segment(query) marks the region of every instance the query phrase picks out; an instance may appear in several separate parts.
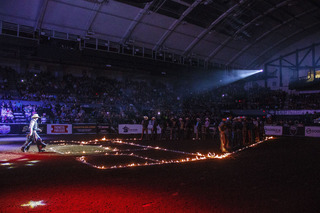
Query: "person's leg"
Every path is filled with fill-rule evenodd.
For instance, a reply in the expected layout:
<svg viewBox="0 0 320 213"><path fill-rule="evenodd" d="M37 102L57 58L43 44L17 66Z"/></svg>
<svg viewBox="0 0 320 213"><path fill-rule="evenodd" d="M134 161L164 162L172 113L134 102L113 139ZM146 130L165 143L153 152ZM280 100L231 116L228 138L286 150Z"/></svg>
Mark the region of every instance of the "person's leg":
<svg viewBox="0 0 320 213"><path fill-rule="evenodd" d="M144 132L145 130L146 129L142 128L142 132L140 140L143 140L144 136Z"/></svg>
<svg viewBox="0 0 320 213"><path fill-rule="evenodd" d="M33 139L33 136L27 136L27 138L25 142L21 148L21 151L24 152L28 151Z"/></svg>
<svg viewBox="0 0 320 213"><path fill-rule="evenodd" d="M149 140L148 128L146 128L146 140Z"/></svg>
<svg viewBox="0 0 320 213"><path fill-rule="evenodd" d="M153 131L153 140L156 140L157 138L157 129L156 127Z"/></svg>
<svg viewBox="0 0 320 213"><path fill-rule="evenodd" d="M225 133L221 132L220 135L220 148L222 152L227 152L226 147L226 137Z"/></svg>
<svg viewBox="0 0 320 213"><path fill-rule="evenodd" d="M39 152L41 152L46 151L43 149L47 146L46 145L42 140L38 134L36 134L35 138L37 146Z"/></svg>

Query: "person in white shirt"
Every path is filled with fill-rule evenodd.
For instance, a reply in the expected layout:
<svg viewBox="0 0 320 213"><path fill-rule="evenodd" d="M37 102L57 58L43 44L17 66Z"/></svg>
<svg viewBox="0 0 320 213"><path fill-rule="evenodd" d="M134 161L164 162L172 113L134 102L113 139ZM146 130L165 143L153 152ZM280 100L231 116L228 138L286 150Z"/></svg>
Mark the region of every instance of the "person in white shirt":
<svg viewBox="0 0 320 213"><path fill-rule="evenodd" d="M30 146L32 142L36 142L37 146L39 152L44 152L45 150L43 149L47 146L46 145L42 140L40 136L38 135L37 131L42 131L38 126L37 120L40 118L38 114L34 114L33 116L32 114L31 120L29 126L29 134L27 135L27 139L26 141L21 148L21 151L24 152L28 151Z"/></svg>

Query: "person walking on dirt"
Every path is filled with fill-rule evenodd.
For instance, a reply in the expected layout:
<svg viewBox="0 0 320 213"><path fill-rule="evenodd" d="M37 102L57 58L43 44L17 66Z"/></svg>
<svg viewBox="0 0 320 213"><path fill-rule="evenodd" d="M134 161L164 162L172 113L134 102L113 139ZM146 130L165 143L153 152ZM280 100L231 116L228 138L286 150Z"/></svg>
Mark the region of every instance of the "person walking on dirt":
<svg viewBox="0 0 320 213"><path fill-rule="evenodd" d="M37 120L40 118L38 114L34 114L33 116L32 114L31 120L29 126L29 134L27 135L27 139L26 141L21 148L21 151L24 152L28 151L30 146L32 142L36 142L37 146L39 152L44 152L45 150L43 149L47 146L46 145L42 140L40 136L38 135L37 131L42 131L38 126Z"/></svg>

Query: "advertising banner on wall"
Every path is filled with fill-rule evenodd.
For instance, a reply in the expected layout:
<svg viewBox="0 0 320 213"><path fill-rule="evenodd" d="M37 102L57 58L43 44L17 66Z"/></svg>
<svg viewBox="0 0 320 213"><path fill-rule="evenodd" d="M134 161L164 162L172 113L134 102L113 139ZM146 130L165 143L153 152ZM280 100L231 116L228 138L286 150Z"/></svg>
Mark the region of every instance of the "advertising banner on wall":
<svg viewBox="0 0 320 213"><path fill-rule="evenodd" d="M2 135L8 134L12 131L12 127L10 125L6 124L1 124L0 127L0 134L4 134Z"/></svg>
<svg viewBox="0 0 320 213"><path fill-rule="evenodd" d="M284 126L283 129L283 135L286 136L304 136L305 134L305 130L304 126L290 125L292 126Z"/></svg>
<svg viewBox="0 0 320 213"><path fill-rule="evenodd" d="M305 129L305 136L310 137L320 137L320 126L306 126Z"/></svg>
<svg viewBox="0 0 320 213"><path fill-rule="evenodd" d="M119 124L118 127L119 134L141 134L142 132L142 125L140 124Z"/></svg>
<svg viewBox="0 0 320 213"><path fill-rule="evenodd" d="M281 115L299 115L314 114L315 112L318 113L320 112L320 110L281 110L273 111L275 110L270 110L269 112L270 114Z"/></svg>
<svg viewBox="0 0 320 213"><path fill-rule="evenodd" d="M142 125L140 124L119 124L118 128L119 130L119 134L141 134L142 132ZM152 130L152 125L148 125L148 134L151 134ZM157 127L157 134L161 134L161 129L159 125Z"/></svg>
<svg viewBox="0 0 320 213"><path fill-rule="evenodd" d="M108 124L101 124L101 123L97 125L97 133L100 134L116 134L118 131L110 125Z"/></svg>
<svg viewBox="0 0 320 213"><path fill-rule="evenodd" d="M265 135L274 136L281 136L283 132L283 127L281 126L266 126L264 127L265 131Z"/></svg>
<svg viewBox="0 0 320 213"><path fill-rule="evenodd" d="M47 134L72 134L72 125L70 124L47 124Z"/></svg>
<svg viewBox="0 0 320 213"><path fill-rule="evenodd" d="M73 124L72 127L72 133L75 134L96 134L97 132L97 128L96 124L91 124L87 123L89 124Z"/></svg>
<svg viewBox="0 0 320 213"><path fill-rule="evenodd" d="M0 135L13 134L26 134L30 131L28 130L29 124L10 124L4 123L6 124L0 124ZM46 134L46 125L40 124L39 123L39 128L43 131L41 132L37 132L40 134Z"/></svg>

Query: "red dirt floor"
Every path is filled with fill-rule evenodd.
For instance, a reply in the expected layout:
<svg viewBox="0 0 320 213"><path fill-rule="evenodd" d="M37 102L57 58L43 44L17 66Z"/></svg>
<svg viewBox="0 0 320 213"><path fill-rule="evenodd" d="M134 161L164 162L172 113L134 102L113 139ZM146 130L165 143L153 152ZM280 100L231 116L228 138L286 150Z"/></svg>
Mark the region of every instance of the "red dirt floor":
<svg viewBox="0 0 320 213"><path fill-rule="evenodd" d="M234 154L224 159L214 159L176 164L169 164L119 169L101 170L94 168L75 160L76 156L67 156L49 152L40 153L34 152L23 153L18 150L23 142L12 142L17 148L6 150L6 146L10 145L10 137L7 143L1 143L0 162L0 212L132 212L202 212L320 212L319 204L320 192L320 140L315 138L295 138L276 138ZM210 151L218 149L216 144L211 146L209 142L190 141L186 142L178 142L184 145L172 145L173 142L158 142L157 146L174 147L178 150L199 149L203 151L204 147ZM42 201L38 207L22 206L30 201ZM151 141L145 143L156 144ZM47 139L48 144L52 139Z"/></svg>

